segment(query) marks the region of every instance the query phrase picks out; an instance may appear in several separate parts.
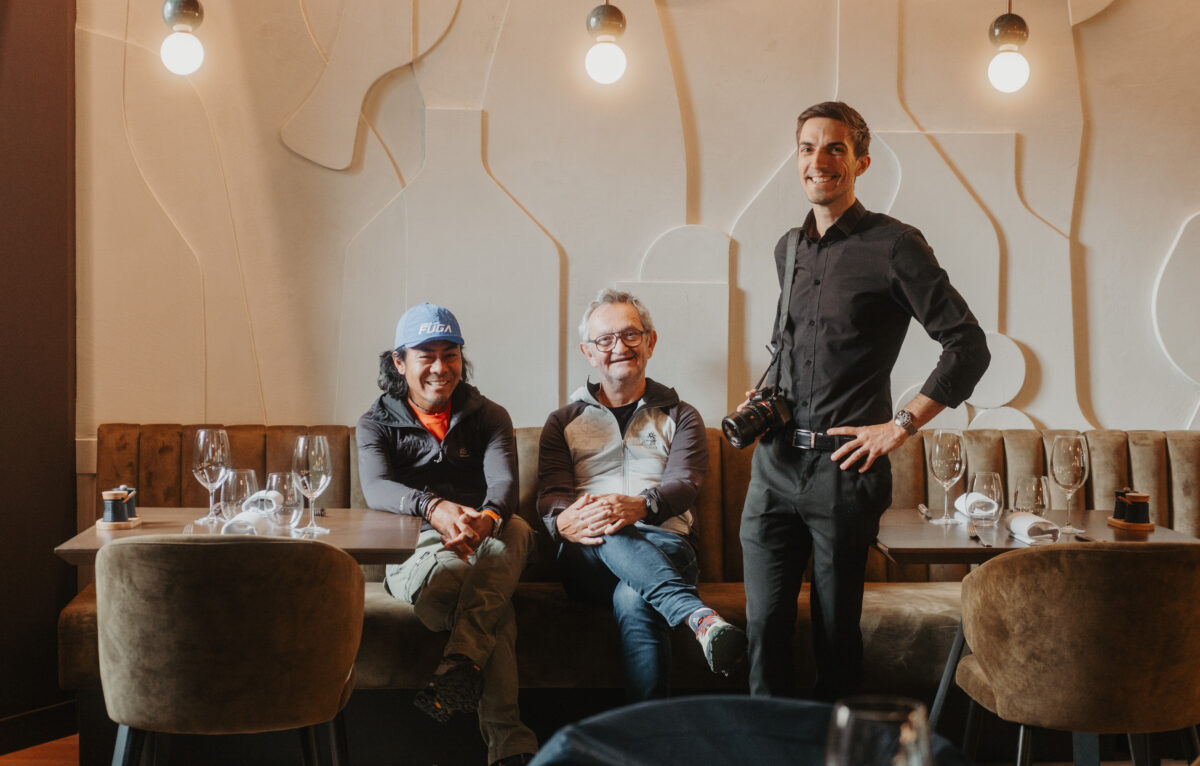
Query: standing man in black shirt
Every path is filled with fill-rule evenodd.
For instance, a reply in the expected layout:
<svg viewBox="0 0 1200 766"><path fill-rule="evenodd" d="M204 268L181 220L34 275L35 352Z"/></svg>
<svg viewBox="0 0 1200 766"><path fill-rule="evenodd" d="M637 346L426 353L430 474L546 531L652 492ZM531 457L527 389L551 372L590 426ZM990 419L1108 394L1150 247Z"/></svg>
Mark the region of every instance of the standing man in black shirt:
<svg viewBox="0 0 1200 766"><path fill-rule="evenodd" d="M813 560L811 607L817 676L813 696L832 700L856 691L861 679L862 635L859 625L866 558L881 515L892 499L889 454L945 407L956 407L967 398L990 363L984 333L918 230L885 215L867 211L855 196L855 179L870 167L869 129L859 113L842 102L824 102L802 112L797 121L798 171L812 209L801 227L781 237L774 254L787 321L776 325L777 371L794 419L784 428L769 433L755 451L740 535L744 553L752 695L795 695L792 649L798 594L810 555ZM940 359L917 396L893 414L890 392L890 375L912 317L943 347Z"/></svg>

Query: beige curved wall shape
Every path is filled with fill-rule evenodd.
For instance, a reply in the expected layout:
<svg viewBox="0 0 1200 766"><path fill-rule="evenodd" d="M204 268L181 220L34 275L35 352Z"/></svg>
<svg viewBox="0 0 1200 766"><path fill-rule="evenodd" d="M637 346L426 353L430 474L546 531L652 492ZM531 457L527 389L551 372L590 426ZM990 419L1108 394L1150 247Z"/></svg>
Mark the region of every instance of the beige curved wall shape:
<svg viewBox="0 0 1200 766"><path fill-rule="evenodd" d="M1184 224L1200 207L1189 158L1200 154L1199 5L1189 0L1048 0L1016 9L1030 22L1031 83L1019 93L1004 97L986 85L987 27L1000 11L957 0L743 0L732 13L727 4L689 0L622 0L629 71L616 86L596 86L583 73L586 7L554 0L428 0L422 4L414 64L410 42L379 39L386 24L347 23L371 4L346 0L205 0L206 65L189 78L168 77L154 61L165 30L155 4L79 0L77 53L78 429L85 441L106 421L352 422L373 396L374 355L388 344L396 315L410 302L433 298L477 304L488 319L469 319L480 379L512 409L519 425L538 425L590 371L576 350L575 326L586 302L603 286L626 285L645 295L669 336L650 370L714 416L737 403L762 366L777 294L770 256L778 236L809 209L794 172L794 115L813 102L843 96L862 109L879 137L861 197L923 229L989 330L1010 338L1023 355L1026 376L1012 401L965 413L983 423L1031 422L1046 427L1196 428L1197 384L1173 364L1154 329L1155 280ZM350 68L355 82L310 124L338 124L311 152L339 171L295 153L281 138L282 127L330 72L339 40L387 56L383 64ZM459 149L461 178L426 166L453 128L430 116L446 109L475 114L475 149ZM447 267L504 288L439 291L438 269L414 270L417 241L446 248ZM933 361L917 346L896 370L896 395L919 383ZM529 358L536 391L511 374L515 335L536 338ZM517 224L489 247L457 232L487 229L496 214ZM715 373L697 384L679 371L699 360ZM1183 310L1174 307L1160 317L1171 328ZM419 188L440 173L437 195ZM501 214L474 212L477 199Z"/></svg>

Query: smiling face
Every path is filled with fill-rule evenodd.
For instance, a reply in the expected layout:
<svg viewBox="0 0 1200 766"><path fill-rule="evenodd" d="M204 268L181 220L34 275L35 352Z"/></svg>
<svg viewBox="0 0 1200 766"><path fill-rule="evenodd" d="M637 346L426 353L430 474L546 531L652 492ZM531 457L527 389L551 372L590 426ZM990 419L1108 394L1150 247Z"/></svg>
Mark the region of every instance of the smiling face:
<svg viewBox="0 0 1200 766"><path fill-rule="evenodd" d="M801 127L798 138L798 170L807 196L817 213L832 222L855 203L854 182L870 165L870 155L856 156L851 137L851 128L845 123L831 118L815 117L805 121Z"/></svg>
<svg viewBox="0 0 1200 766"><path fill-rule="evenodd" d="M405 379L408 387L408 399L413 406L427 413L442 412L449 404L450 398L462 377L463 367L461 347L448 341L434 341L429 343L406 349L403 360L392 357L396 368Z"/></svg>
<svg viewBox="0 0 1200 766"><path fill-rule="evenodd" d="M581 350L591 365L599 371L601 385L605 391L620 389L636 389L640 397L640 389L644 386L646 365L652 354L658 336L652 330L633 348L628 347L619 338L613 347L606 351L599 350L594 343L587 342L581 343ZM628 330L645 331L636 307L628 303L606 303L597 307L588 319L588 338L593 340L612 333L622 333Z"/></svg>

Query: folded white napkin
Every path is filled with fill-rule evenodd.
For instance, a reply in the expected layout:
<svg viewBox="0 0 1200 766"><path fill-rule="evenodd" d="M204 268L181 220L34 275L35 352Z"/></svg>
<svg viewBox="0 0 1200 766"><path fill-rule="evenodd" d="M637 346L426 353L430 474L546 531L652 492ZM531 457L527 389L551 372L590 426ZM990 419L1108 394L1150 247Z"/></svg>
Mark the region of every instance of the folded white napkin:
<svg viewBox="0 0 1200 766"><path fill-rule="evenodd" d="M244 511L222 524L221 534L260 535L266 535L270 533L270 523L267 517L256 511Z"/></svg>
<svg viewBox="0 0 1200 766"><path fill-rule="evenodd" d="M241 507L243 512L254 512L262 514L271 514L283 504L283 497L280 492L272 490L260 490L249 497L243 502Z"/></svg>
<svg viewBox="0 0 1200 766"><path fill-rule="evenodd" d="M998 510L998 503L989 497L980 493L970 492L959 496L954 503L956 512L968 518L974 517L993 518Z"/></svg>
<svg viewBox="0 0 1200 766"><path fill-rule="evenodd" d="M1057 542L1060 534L1060 529L1058 525L1032 513L1026 512L1017 512L1008 517L1008 526L1011 533L1017 541L1030 545L1036 545Z"/></svg>

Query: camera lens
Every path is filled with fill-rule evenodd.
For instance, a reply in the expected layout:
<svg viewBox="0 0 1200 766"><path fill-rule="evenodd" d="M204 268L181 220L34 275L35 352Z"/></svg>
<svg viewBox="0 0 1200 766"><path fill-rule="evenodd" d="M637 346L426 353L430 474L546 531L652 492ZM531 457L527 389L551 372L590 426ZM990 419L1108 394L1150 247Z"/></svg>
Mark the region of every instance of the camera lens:
<svg viewBox="0 0 1200 766"><path fill-rule="evenodd" d="M767 417L771 411L760 402L753 402L742 410L731 414L722 420L722 428L725 436L731 445L738 449L743 449L759 437L766 429Z"/></svg>

